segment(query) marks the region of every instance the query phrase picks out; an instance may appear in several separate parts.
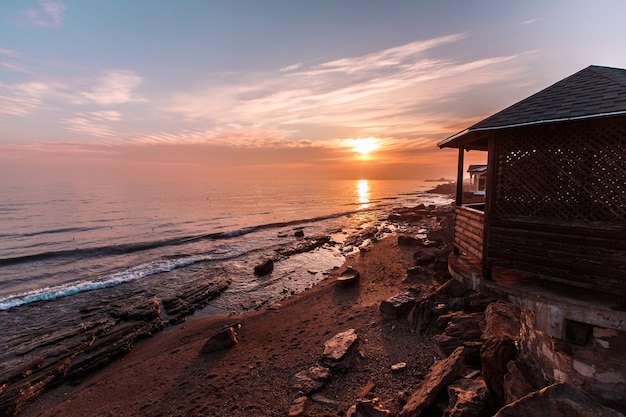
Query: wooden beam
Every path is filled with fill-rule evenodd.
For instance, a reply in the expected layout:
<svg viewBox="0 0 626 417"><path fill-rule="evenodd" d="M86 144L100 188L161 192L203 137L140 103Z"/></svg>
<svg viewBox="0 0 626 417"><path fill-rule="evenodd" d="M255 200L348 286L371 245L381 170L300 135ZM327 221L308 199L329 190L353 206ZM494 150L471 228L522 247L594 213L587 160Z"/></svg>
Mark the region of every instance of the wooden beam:
<svg viewBox="0 0 626 417"><path fill-rule="evenodd" d="M455 202L456 206L462 206L463 188L464 162L464 148L460 147L458 155L457 179L456 198Z"/></svg>

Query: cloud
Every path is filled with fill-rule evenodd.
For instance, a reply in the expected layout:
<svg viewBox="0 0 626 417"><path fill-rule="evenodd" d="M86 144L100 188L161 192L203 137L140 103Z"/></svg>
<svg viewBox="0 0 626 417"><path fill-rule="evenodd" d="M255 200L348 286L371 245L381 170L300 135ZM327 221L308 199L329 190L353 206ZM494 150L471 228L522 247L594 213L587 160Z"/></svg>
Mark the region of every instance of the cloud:
<svg viewBox="0 0 626 417"><path fill-rule="evenodd" d="M106 138L116 137L116 133L112 130L110 126L85 115L77 115L77 117L68 118L63 120L63 124L71 131L87 135L91 137Z"/></svg>
<svg viewBox="0 0 626 417"><path fill-rule="evenodd" d="M30 9L25 12L27 16L33 24L40 26L46 26L53 27L60 26L63 22L62 14L66 8L65 4L56 1L46 0L42 0L39 2L41 7L40 9Z"/></svg>
<svg viewBox="0 0 626 417"><path fill-rule="evenodd" d="M524 61L532 54L517 54L465 60L442 58L436 49L443 46L463 47L458 45L466 38L466 34L453 34L423 41L418 41L361 56L350 57L311 65L299 64L283 68L274 73L254 74L224 74L219 81L193 91L174 93L163 107L162 111L206 127L205 131L194 138L199 140L228 142L234 135L224 134L223 127L236 124L243 130L253 131L262 137L262 132L269 131L285 140L311 139L320 140L375 136L399 139L414 139L428 137L436 140L456 132L449 130L458 128L457 121L467 121L469 125L495 109L480 106L480 95L504 91L511 92L527 81L524 76ZM172 142L179 140L176 134L161 137ZM249 138L251 147L260 140L256 135ZM244 139L240 137L235 143L241 144Z"/></svg>
<svg viewBox="0 0 626 417"><path fill-rule="evenodd" d="M52 87L46 83L36 82L28 82L26 83L20 83L13 85L8 85L0 84L0 114L6 114L16 116L27 116L37 109L43 108L45 104L44 97L51 91Z"/></svg>
<svg viewBox="0 0 626 417"><path fill-rule="evenodd" d="M98 83L87 91L83 92L82 96L92 102L105 106L128 103L132 102L145 101L134 96L134 90L140 85L142 81L140 77L132 71L128 70L120 70L118 71L110 71L99 79Z"/></svg>

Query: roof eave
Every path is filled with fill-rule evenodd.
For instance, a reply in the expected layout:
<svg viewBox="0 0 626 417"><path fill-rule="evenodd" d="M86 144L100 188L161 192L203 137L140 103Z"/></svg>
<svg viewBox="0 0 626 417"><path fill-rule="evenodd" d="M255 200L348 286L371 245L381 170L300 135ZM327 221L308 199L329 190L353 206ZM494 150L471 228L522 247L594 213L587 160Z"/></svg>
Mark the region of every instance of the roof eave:
<svg viewBox="0 0 626 417"><path fill-rule="evenodd" d="M589 115L534 121L507 125L476 128L469 128L447 138L436 145L440 148L461 148L473 150L487 150L486 146L475 143L482 139L484 139L490 132L507 129L525 127L538 126L573 121L579 121L626 115L626 111L615 111L617 112L598 113Z"/></svg>

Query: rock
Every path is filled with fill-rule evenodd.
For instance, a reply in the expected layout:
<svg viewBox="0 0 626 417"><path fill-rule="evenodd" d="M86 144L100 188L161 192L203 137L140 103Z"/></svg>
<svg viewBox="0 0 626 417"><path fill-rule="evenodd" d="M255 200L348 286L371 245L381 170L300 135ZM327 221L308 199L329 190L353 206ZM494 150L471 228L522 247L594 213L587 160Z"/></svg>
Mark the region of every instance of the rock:
<svg viewBox="0 0 626 417"><path fill-rule="evenodd" d="M333 406L339 405L341 403L340 402L330 399L326 397L319 393L316 393L311 396L311 399L315 402L322 404Z"/></svg>
<svg viewBox="0 0 626 417"><path fill-rule="evenodd" d="M380 307L380 312L383 317L389 320L394 320L405 317L414 305L416 300L415 293L411 292L403 292L381 302Z"/></svg>
<svg viewBox="0 0 626 417"><path fill-rule="evenodd" d="M503 387L504 401L505 404L509 404L527 395L536 389L526 376L527 371L522 364L517 361L513 360L507 363L507 367L508 373L504 375Z"/></svg>
<svg viewBox="0 0 626 417"><path fill-rule="evenodd" d="M407 363L405 362L401 362L399 363L398 363L391 365L391 370L395 372L401 371L407 368Z"/></svg>
<svg viewBox="0 0 626 417"><path fill-rule="evenodd" d="M274 263L271 259L267 259L262 263L254 267L254 274L258 276L261 276L266 275L272 272L274 268Z"/></svg>
<svg viewBox="0 0 626 417"><path fill-rule="evenodd" d="M459 347L448 357L435 363L431 368L429 373L422 382L417 390L412 393L407 403L398 415L400 417L418 417L427 408L433 405L438 395L446 386L459 377L460 377L464 369L465 351L465 347Z"/></svg>
<svg viewBox="0 0 626 417"><path fill-rule="evenodd" d="M499 302L488 304L485 313L485 327L482 338L486 340L497 337L506 337L513 340L519 340L521 325L520 321L521 313L518 308L510 304Z"/></svg>
<svg viewBox="0 0 626 417"><path fill-rule="evenodd" d="M462 297L471 289L456 279L449 279L436 290L435 295L441 298L447 298Z"/></svg>
<svg viewBox="0 0 626 417"><path fill-rule="evenodd" d="M356 358L356 345L359 338L354 329L349 329L349 330L339 333L324 343L324 350L322 358L322 363L330 368L334 370L342 371L351 368Z"/></svg>
<svg viewBox="0 0 626 417"><path fill-rule="evenodd" d="M393 415L392 412L381 407L376 399L372 400L362 399L358 400L354 409L353 417L388 417Z"/></svg>
<svg viewBox="0 0 626 417"><path fill-rule="evenodd" d="M493 417L515 417L522 416L545 417L594 417L598 416L607 417L625 417L622 413L599 404L588 394L566 384L555 384L532 393L504 407L497 412Z"/></svg>
<svg viewBox="0 0 626 417"><path fill-rule="evenodd" d="M436 323L437 327L441 329L445 329L452 319L457 316L465 314L461 311L453 311L442 315L437 318Z"/></svg>
<svg viewBox="0 0 626 417"><path fill-rule="evenodd" d="M411 332L421 334L425 331L430 321L431 313L432 301L427 297L416 303L415 304L409 313L408 317L409 327Z"/></svg>
<svg viewBox="0 0 626 417"><path fill-rule="evenodd" d="M210 353L230 348L238 343L237 334L240 327L239 324L235 326L231 326L224 329L210 338L203 346L200 351L201 354L210 354Z"/></svg>
<svg viewBox="0 0 626 417"><path fill-rule="evenodd" d="M449 336L456 337L464 341L480 341L482 333L481 324L485 315L479 312L479 313L462 314L453 316L450 320L445 330L445 334Z"/></svg>
<svg viewBox="0 0 626 417"><path fill-rule="evenodd" d="M463 340L455 337L449 336L445 334L438 334L432 337L435 343L438 351L442 356L447 356L451 354L454 350L463 345Z"/></svg>
<svg viewBox="0 0 626 417"><path fill-rule="evenodd" d="M401 246L409 247L420 246L422 245L422 241L410 236L403 235L399 235L398 238L398 245Z"/></svg>
<svg viewBox="0 0 626 417"><path fill-rule="evenodd" d="M433 263L439 254L439 250L435 248L425 248L418 251L413 254L413 258L416 266L424 266Z"/></svg>
<svg viewBox="0 0 626 417"><path fill-rule="evenodd" d="M472 293L467 298L469 308L474 311L484 311L488 306L490 304L496 301L494 298L486 296L482 294L478 293Z"/></svg>
<svg viewBox="0 0 626 417"><path fill-rule="evenodd" d="M454 297L449 299L446 305L447 305L448 310L453 311L464 311L467 305L467 300L463 297Z"/></svg>
<svg viewBox="0 0 626 417"><path fill-rule="evenodd" d="M476 379L462 379L448 386L449 405L448 409L444 412L444 417L474 417L491 415L490 411L493 405L491 393L485 382L481 377Z"/></svg>
<svg viewBox="0 0 626 417"><path fill-rule="evenodd" d="M349 266L337 277L337 285L343 288L352 286L359 282L360 277L360 273L356 270Z"/></svg>
<svg viewBox="0 0 626 417"><path fill-rule="evenodd" d="M402 282L404 284L416 283L423 282L426 280L428 280L431 275L431 271L425 267L419 266L414 266L416 267L411 267L407 269L406 276Z"/></svg>
<svg viewBox="0 0 626 417"><path fill-rule="evenodd" d="M498 405L504 404L504 375L508 372L507 363L515 358L517 352L515 342L511 339L507 337L496 337L485 341L480 351L480 356L482 364L482 374L485 380L492 390Z"/></svg>
<svg viewBox="0 0 626 417"><path fill-rule="evenodd" d="M290 407L288 416L291 417L297 417L303 415L308 405L308 399L306 396L302 396L293 401Z"/></svg>
<svg viewBox="0 0 626 417"><path fill-rule="evenodd" d="M299 229L295 231L294 236L297 237L304 237L304 231L301 229Z"/></svg>
<svg viewBox="0 0 626 417"><path fill-rule="evenodd" d="M292 388L297 389L304 395L309 395L314 392L318 391L323 388L330 375L330 371L328 368L320 366L314 366L306 370L304 370L294 375L292 384Z"/></svg>
<svg viewBox="0 0 626 417"><path fill-rule="evenodd" d="M373 382L369 382L365 387L363 387L357 396L357 398L365 398L376 386L377 385Z"/></svg>

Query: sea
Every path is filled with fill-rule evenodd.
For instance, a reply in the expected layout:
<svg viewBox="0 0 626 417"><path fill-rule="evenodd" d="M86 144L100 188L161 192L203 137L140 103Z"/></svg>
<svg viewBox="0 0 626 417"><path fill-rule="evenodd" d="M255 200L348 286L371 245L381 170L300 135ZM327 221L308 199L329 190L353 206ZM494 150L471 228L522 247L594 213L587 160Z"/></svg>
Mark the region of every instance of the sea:
<svg viewBox="0 0 626 417"><path fill-rule="evenodd" d="M178 182L34 183L0 185L0 310L28 316L29 307L71 299L85 293L97 293L100 298L108 291L121 291L132 283L140 283L143 288L182 286L200 273L228 278L230 284L227 290L207 307L205 314L230 314L274 302L306 289L324 278L324 273L344 262L346 254L359 248L341 246L351 234L375 224L380 227L386 216L393 208L450 203L449 197L424 192L438 185L438 181L352 180L286 180L246 180ZM263 259L272 258L282 248L297 243L296 230L307 236L326 234L332 237L331 244L291 256L278 264L271 278L254 276L252 267ZM397 232L397 225L383 225L388 234Z"/></svg>

